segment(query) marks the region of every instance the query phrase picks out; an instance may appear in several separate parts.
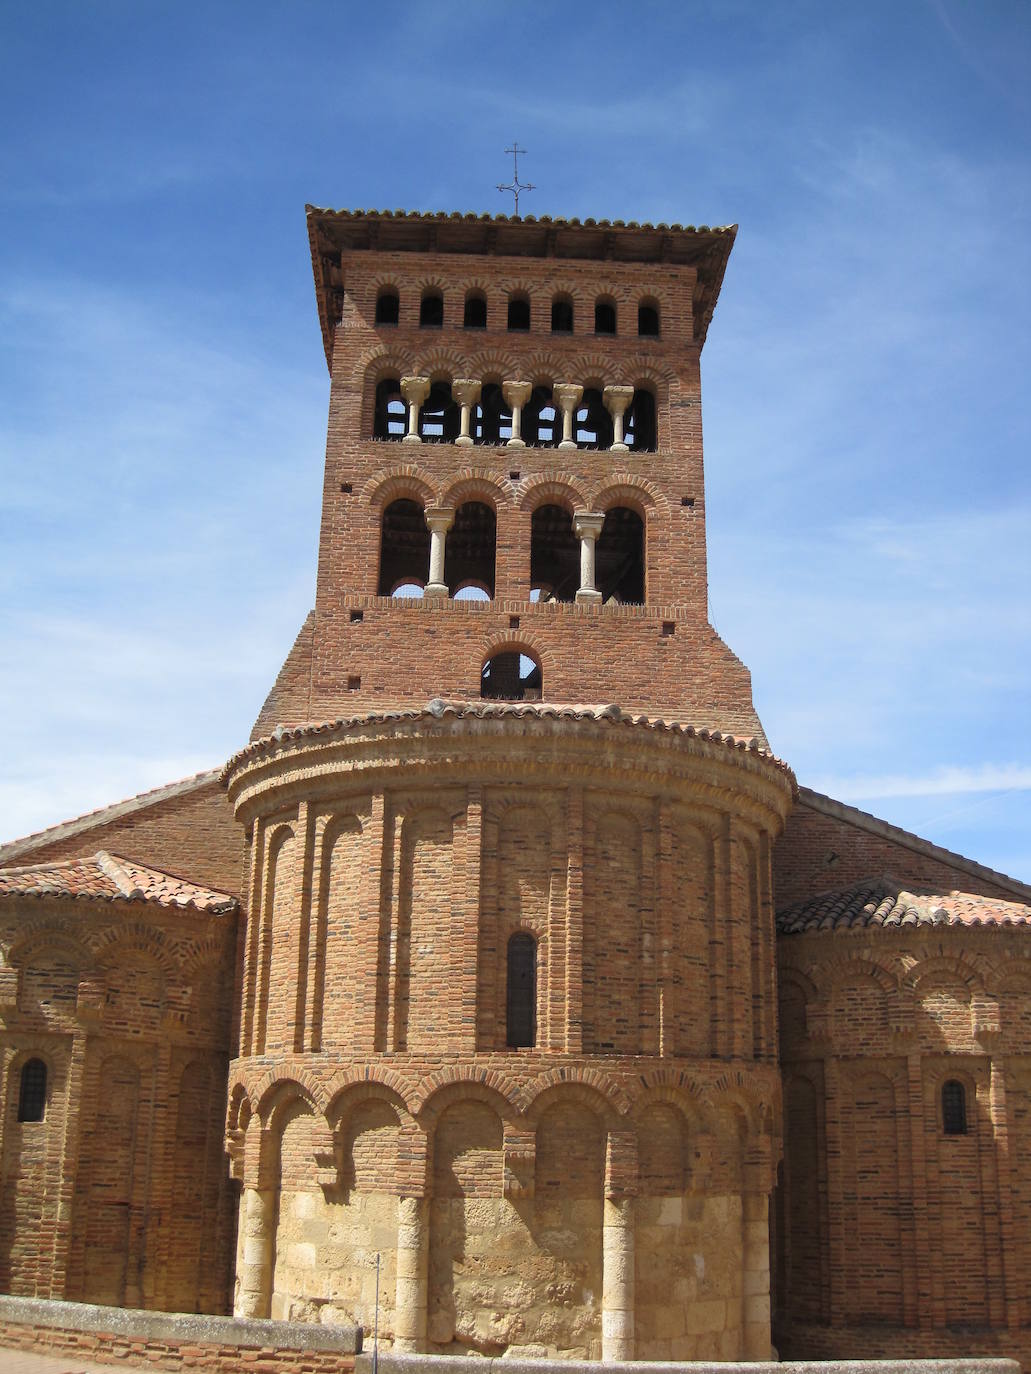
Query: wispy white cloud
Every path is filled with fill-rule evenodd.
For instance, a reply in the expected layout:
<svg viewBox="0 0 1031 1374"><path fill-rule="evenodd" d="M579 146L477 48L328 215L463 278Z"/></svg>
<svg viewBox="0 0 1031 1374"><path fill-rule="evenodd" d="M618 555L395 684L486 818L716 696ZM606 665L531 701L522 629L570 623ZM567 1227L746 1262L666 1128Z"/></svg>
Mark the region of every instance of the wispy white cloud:
<svg viewBox="0 0 1031 1374"><path fill-rule="evenodd" d="M862 776L826 775L805 781L814 789L842 800L880 799L899 797L929 797L1031 790L1031 765L1012 763L969 766L942 766L922 775L893 774Z"/></svg>

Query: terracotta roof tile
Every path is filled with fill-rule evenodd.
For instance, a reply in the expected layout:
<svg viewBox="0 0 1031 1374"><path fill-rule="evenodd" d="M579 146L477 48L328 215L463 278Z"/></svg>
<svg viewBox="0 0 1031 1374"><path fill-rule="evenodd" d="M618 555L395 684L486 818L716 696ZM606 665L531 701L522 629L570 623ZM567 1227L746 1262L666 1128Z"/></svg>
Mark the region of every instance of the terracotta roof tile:
<svg viewBox="0 0 1031 1374"><path fill-rule="evenodd" d="M290 728L279 725L269 736L253 741L230 758L221 773L221 782L226 783L236 766L246 759L275 752L284 743L290 745L310 738L344 732L351 727L413 721L420 719L513 717L548 720L594 720L612 727L635 727L714 742L731 749L761 757L790 779L793 792L795 787L794 774L788 765L778 758L755 737L743 738L728 733L628 712L614 704L602 705L575 704L561 705L483 700L474 702L444 700L436 697L424 707L373 712Z"/></svg>
<svg viewBox="0 0 1031 1374"><path fill-rule="evenodd" d="M789 935L818 931L869 928L941 927L945 926L988 927L1031 924L1031 905L959 891L937 894L922 889L908 890L899 882L886 876L862 881L846 889L820 894L781 910L777 915L778 934Z"/></svg>
<svg viewBox="0 0 1031 1374"><path fill-rule="evenodd" d="M0 897L65 897L112 902L137 901L153 903L165 908L187 908L208 914L219 914L235 910L239 906L236 898L101 850L90 856L0 870Z"/></svg>

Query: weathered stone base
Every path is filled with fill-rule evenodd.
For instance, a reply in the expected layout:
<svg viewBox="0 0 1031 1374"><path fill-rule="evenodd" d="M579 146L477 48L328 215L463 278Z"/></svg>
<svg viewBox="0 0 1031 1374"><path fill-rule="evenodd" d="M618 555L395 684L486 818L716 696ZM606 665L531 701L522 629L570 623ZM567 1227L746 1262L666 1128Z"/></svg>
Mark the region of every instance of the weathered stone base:
<svg viewBox="0 0 1031 1374"><path fill-rule="evenodd" d="M353 1369L356 1352L361 1349L361 1329L346 1326L316 1327L295 1323L162 1313L56 1301L0 1296L0 1348L28 1350L112 1363L139 1362L156 1369L175 1371L217 1370L219 1374L253 1374L257 1360L267 1374L342 1374Z"/></svg>
<svg viewBox="0 0 1031 1374"><path fill-rule="evenodd" d="M617 1362L621 1374L660 1374L664 1371L682 1371L686 1374L1019 1374L1020 1364L1008 1359L974 1358L934 1360L909 1359L894 1361L866 1360L841 1360L826 1362L656 1362L633 1361ZM558 1374L597 1374L597 1363L527 1359L405 1355L379 1355L378 1374ZM373 1355L365 1352L356 1359L356 1374L373 1374Z"/></svg>
<svg viewBox="0 0 1031 1374"><path fill-rule="evenodd" d="M985 1326L912 1328L876 1324L831 1326L798 1323L775 1327L774 1344L786 1361L888 1361L896 1368L916 1361L957 1362L977 1351L986 1358L1016 1360L1026 1370L1031 1369L1031 1327L1009 1329Z"/></svg>

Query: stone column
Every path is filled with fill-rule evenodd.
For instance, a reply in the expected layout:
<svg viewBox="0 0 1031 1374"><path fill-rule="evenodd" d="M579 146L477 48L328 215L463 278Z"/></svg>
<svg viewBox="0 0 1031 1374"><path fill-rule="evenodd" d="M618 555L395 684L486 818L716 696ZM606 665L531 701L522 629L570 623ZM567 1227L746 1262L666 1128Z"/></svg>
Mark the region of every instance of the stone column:
<svg viewBox="0 0 1031 1374"><path fill-rule="evenodd" d="M573 526L574 533L581 541L581 584L576 594L576 601L582 603L596 603L602 601L602 594L595 587L595 565L596 543L604 525L604 515L599 513L580 512L574 513Z"/></svg>
<svg viewBox="0 0 1031 1374"><path fill-rule="evenodd" d="M632 1360L634 1356L634 1294L635 1272L634 1241L634 1208L632 1196L615 1199L606 1198L604 1202L603 1241L602 1361Z"/></svg>
<svg viewBox="0 0 1031 1374"><path fill-rule="evenodd" d="M470 434L470 420L471 410L479 398L482 385L477 380L461 378L452 381L452 397L461 406L460 433L454 442L460 446L471 446L474 442Z"/></svg>
<svg viewBox="0 0 1031 1374"><path fill-rule="evenodd" d="M400 384L402 395L408 406L408 428L402 442L416 444L422 442L419 433L419 409L429 394L430 386L430 378L419 376L402 377Z"/></svg>
<svg viewBox="0 0 1031 1374"><path fill-rule="evenodd" d="M425 1346L427 1319L428 1259L428 1241L426 1220L427 1202L420 1196L403 1196L398 1198L394 1351L400 1353L420 1353Z"/></svg>
<svg viewBox="0 0 1031 1374"><path fill-rule="evenodd" d="M628 452L628 448L623 437L623 424L625 411L633 400L634 388L629 386L605 386L603 393L603 400L613 419L614 433L614 440L611 447L612 451Z"/></svg>
<svg viewBox="0 0 1031 1374"><path fill-rule="evenodd" d="M429 570L429 578L423 593L426 599L448 599L449 589L444 580L445 550L446 535L454 520L454 512L453 508L437 507L428 507L425 511L425 519L431 535Z"/></svg>
<svg viewBox="0 0 1031 1374"><path fill-rule="evenodd" d="M507 446L520 448L525 447L525 443L521 436L521 412L523 407L530 398L532 391L532 384L527 381L504 382L502 389L504 399L512 407L512 431L511 436L507 442Z"/></svg>
<svg viewBox="0 0 1031 1374"><path fill-rule="evenodd" d="M239 1270L239 1286L234 1307L234 1316L241 1318L268 1318L272 1291L275 1215L275 1189L246 1187L241 1196L241 1227L243 1235L242 1255Z"/></svg>
<svg viewBox="0 0 1031 1374"><path fill-rule="evenodd" d="M575 449L576 445L573 435L573 422L577 406L582 398L583 386L574 384L560 383L553 386L553 400L562 412L562 439L558 447L567 450Z"/></svg>

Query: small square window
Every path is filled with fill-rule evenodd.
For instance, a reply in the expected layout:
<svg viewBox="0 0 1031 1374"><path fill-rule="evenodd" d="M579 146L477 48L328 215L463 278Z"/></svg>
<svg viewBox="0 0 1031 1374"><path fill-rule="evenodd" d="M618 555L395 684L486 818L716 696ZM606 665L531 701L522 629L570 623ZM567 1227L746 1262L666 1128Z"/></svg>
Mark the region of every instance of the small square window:
<svg viewBox="0 0 1031 1374"><path fill-rule="evenodd" d="M363 610L352 610L350 613L350 623L354 624L363 622Z"/></svg>
<svg viewBox="0 0 1031 1374"><path fill-rule="evenodd" d="M347 691L358 691L361 687L361 680L360 676L352 675L347 677Z"/></svg>

